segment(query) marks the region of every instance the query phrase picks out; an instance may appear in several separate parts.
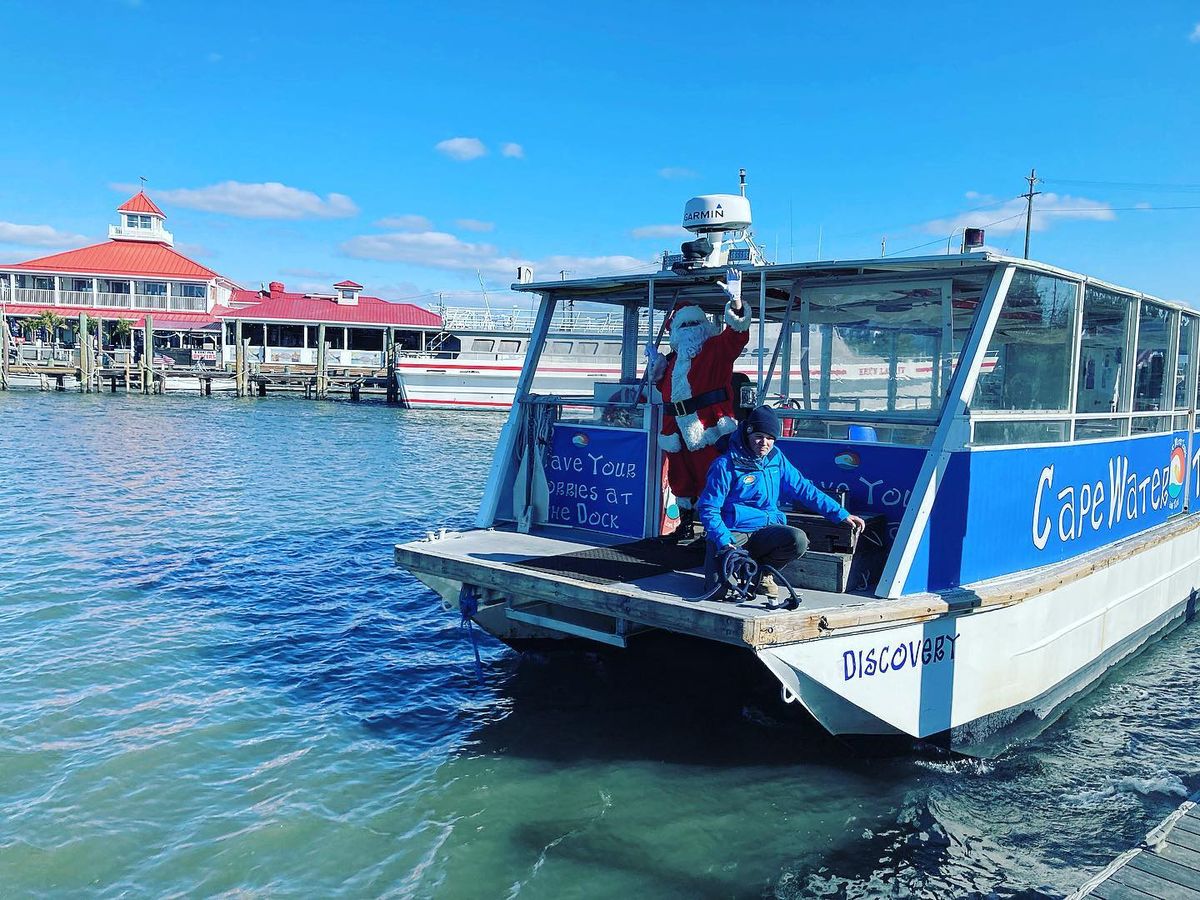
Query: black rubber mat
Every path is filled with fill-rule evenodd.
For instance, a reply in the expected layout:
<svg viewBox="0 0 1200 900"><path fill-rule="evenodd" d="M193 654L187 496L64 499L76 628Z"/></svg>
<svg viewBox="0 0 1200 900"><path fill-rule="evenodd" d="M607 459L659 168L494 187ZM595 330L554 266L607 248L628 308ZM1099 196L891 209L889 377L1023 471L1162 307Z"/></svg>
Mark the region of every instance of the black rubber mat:
<svg viewBox="0 0 1200 900"><path fill-rule="evenodd" d="M532 559L514 564L520 567L556 574L561 574L596 583L625 583L673 571L683 571L703 567L705 539L700 538L693 541L677 543L652 539L646 539L625 544Z"/></svg>

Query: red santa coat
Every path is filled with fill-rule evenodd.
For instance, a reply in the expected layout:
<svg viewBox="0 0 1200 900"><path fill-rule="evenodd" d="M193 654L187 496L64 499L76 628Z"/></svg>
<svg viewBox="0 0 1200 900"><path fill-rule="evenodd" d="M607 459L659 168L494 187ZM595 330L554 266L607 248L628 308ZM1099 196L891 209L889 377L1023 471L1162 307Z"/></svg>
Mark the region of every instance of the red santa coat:
<svg viewBox="0 0 1200 900"><path fill-rule="evenodd" d="M727 305L725 311L726 328L706 341L693 359L680 359L674 351L666 356L666 367L656 381L665 403L659 445L669 453L677 452L685 446L692 451L713 445L723 436L733 432L737 426L735 415L731 379L734 362L748 343L751 314L748 306L743 305L740 317ZM720 388L725 388L725 398L683 415L674 414L672 404L690 399Z"/></svg>

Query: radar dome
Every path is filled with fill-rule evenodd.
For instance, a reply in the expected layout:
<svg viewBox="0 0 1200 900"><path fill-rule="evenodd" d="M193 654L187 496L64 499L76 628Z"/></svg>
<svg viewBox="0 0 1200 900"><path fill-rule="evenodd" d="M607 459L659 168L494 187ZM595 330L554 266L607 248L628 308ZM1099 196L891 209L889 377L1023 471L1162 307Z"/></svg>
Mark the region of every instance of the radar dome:
<svg viewBox="0 0 1200 900"><path fill-rule="evenodd" d="M684 228L695 233L739 231L749 228L751 224L751 210L749 200L743 196L728 194L711 194L694 197L686 203L682 223Z"/></svg>

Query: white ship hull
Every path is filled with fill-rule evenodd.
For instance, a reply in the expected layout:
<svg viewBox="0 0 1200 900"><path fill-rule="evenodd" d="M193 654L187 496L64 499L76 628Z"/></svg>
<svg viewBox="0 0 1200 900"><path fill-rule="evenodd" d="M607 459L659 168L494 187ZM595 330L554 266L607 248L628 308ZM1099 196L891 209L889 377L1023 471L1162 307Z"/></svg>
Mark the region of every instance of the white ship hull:
<svg viewBox="0 0 1200 900"><path fill-rule="evenodd" d="M1173 626L1193 607L1200 557L1200 529L1193 529L1068 584L1014 604L943 616L924 622L884 628L864 628L807 642L757 650L758 656L783 684L785 700L798 700L831 733L842 735L904 734L921 738L951 732L954 744L978 746L1028 712L1031 726L1043 727L1070 699L1094 683L1109 669Z"/></svg>

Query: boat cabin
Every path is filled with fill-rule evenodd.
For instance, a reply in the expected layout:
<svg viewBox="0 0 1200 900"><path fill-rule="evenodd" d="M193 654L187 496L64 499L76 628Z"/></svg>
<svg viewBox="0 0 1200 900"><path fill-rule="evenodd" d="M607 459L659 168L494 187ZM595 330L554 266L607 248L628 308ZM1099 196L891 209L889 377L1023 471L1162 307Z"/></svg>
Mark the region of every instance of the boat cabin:
<svg viewBox="0 0 1200 900"><path fill-rule="evenodd" d="M1194 422L1196 313L1172 304L1032 262L979 253L927 258L755 267L743 270L743 298L755 314L751 341L759 346L756 400L777 407L785 425L778 448L818 486L845 497L846 508L865 517L883 517L887 565L850 589L887 597L941 590L1065 559L1185 511L1195 477L1190 438ZM657 537L671 530L674 516L657 439L661 408L642 378L638 321L648 319L652 331L678 299L698 304L719 322L725 299L714 272L684 277L669 273L612 279L513 285L542 296L537 328L477 524L486 528L520 520L522 500L513 487L527 449L521 435L535 434L548 486L548 503L534 511L532 525L565 532L578 529L632 539ZM528 392L554 311L569 301L620 306L627 325L619 380L595 384L590 396L535 396ZM1109 461L1137 479L1138 503L1112 496L1126 481L1110 482ZM1009 553L995 553L996 540L1018 536Z"/></svg>

